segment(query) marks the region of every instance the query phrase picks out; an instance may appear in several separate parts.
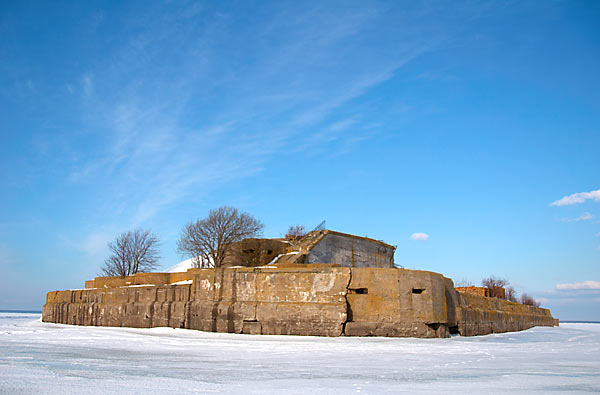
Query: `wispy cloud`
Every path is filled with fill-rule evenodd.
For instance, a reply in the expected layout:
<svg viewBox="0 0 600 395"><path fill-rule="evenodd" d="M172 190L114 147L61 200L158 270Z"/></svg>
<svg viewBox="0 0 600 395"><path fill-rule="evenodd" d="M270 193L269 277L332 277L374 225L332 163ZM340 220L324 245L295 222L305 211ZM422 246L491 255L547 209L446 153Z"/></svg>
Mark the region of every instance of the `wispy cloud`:
<svg viewBox="0 0 600 395"><path fill-rule="evenodd" d="M106 233L100 232L94 232L86 236L86 237L81 244L80 247L82 251L90 255L97 255L101 253L107 249L107 243L113 238Z"/></svg>
<svg viewBox="0 0 600 395"><path fill-rule="evenodd" d="M333 123L329 128L329 130L334 131L341 131L346 129L357 122L355 119L346 119Z"/></svg>
<svg viewBox="0 0 600 395"><path fill-rule="evenodd" d="M85 96L89 97L93 95L94 89L93 77L89 74L85 74L81 79L83 92L84 92ZM69 85L66 86L69 88Z"/></svg>
<svg viewBox="0 0 600 395"><path fill-rule="evenodd" d="M429 239L430 236L428 234L424 233L413 233L409 238L409 240L421 241L425 241Z"/></svg>
<svg viewBox="0 0 600 395"><path fill-rule="evenodd" d="M68 181L79 184L96 183L104 187L97 197L100 210L110 217L121 215L125 226L138 226L172 204L203 195L220 184L257 173L274 153L330 144L348 131L352 131L334 151L347 150L375 134L362 128L356 114L332 117L333 113L376 86L389 80L400 67L435 46L436 37L424 34L421 41L410 40L387 53L370 53L370 46L353 47L353 38L363 30L372 28L383 14L372 7L364 12L346 12L320 24L326 10L308 9L283 10L279 15L284 17L266 25L259 21L246 27L262 41L247 41L235 31L226 15L219 15L209 24L200 24L182 17L186 12L149 13L136 17L136 28L116 49L102 57L103 61L80 77L84 95L94 98L93 106L85 107L83 116L96 131L97 148L71 167ZM242 64L222 63L223 54L234 48L248 50ZM272 43L266 52L262 43ZM220 97L221 102L214 104L214 97ZM94 248L90 239L84 241Z"/></svg>
<svg viewBox="0 0 600 395"><path fill-rule="evenodd" d="M596 217L592 214L588 212L586 212L584 213L578 217L574 218L562 218L561 221L564 222L574 222L587 221L592 219Z"/></svg>
<svg viewBox="0 0 600 395"><path fill-rule="evenodd" d="M541 300L543 299L545 304L553 306L586 305L596 303L600 294L600 282L594 281L585 281L578 283L573 283L557 284L555 289L539 292L535 299Z"/></svg>
<svg viewBox="0 0 600 395"><path fill-rule="evenodd" d="M576 193L562 197L561 199L555 201L550 204L552 206L559 206L572 205L582 203L588 200L592 200L600 203L600 189L592 191Z"/></svg>
<svg viewBox="0 0 600 395"><path fill-rule="evenodd" d="M388 80L392 77L395 70L413 58L412 56L401 62L385 65L384 70L367 73L363 73L361 76L356 76L352 82L348 85L343 87L339 87L340 91L338 93L319 100L319 103L296 116L289 126L296 127L311 125L320 121L332 111L353 99L360 96L373 86Z"/></svg>
<svg viewBox="0 0 600 395"><path fill-rule="evenodd" d="M600 290L600 281L595 281L590 280L577 283L573 283L557 284L555 289L562 290L587 290L591 289L596 290Z"/></svg>
<svg viewBox="0 0 600 395"><path fill-rule="evenodd" d="M402 27L381 8L376 6L341 9L334 7L298 7L289 2L265 9L266 18L253 13L241 24L229 15L207 6L200 13L213 16L199 18L198 9L150 8L123 24L118 45L109 46L102 56L88 61L76 80L64 82L65 94L80 92L84 97L77 118L83 120L78 134L69 134L74 159L60 169L68 169L64 183L85 198L78 209L87 213L88 234L79 237L87 253L103 250L107 240L96 232L98 228L116 232L150 223L174 207L195 207L221 186L260 173L276 155L283 153L326 155L330 158L351 153L365 141L380 138L384 111L375 102L365 107L369 92L395 78L406 64L446 42L452 29L432 29L431 15L420 9L402 15L407 21ZM407 102L404 114L414 110Z"/></svg>

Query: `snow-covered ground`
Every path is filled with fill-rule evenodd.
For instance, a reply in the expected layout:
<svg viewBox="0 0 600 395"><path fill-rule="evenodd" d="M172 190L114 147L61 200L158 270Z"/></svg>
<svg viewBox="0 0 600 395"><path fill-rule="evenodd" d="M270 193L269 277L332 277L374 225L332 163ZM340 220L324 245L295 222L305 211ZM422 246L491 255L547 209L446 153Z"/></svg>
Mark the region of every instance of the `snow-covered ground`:
<svg viewBox="0 0 600 395"><path fill-rule="evenodd" d="M37 314L0 313L0 393L168 393L213 392L236 393L384 393L403 392L510 393L587 391L600 393L600 324L563 324L558 328L534 328L524 332L444 339L377 338L331 338L221 334L166 328L147 329L82 327L42 323Z"/></svg>

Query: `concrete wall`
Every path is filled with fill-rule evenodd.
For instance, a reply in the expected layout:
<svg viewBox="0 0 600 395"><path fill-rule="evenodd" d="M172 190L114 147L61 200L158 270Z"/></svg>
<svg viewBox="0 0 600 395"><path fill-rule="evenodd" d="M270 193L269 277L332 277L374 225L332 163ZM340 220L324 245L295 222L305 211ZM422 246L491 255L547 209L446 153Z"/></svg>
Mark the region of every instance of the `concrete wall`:
<svg viewBox="0 0 600 395"><path fill-rule="evenodd" d="M489 297L497 298L502 299L506 299L506 290L502 287L492 287L492 288L472 286L466 287L456 287L455 289L460 292L470 293L471 294Z"/></svg>
<svg viewBox="0 0 600 395"><path fill-rule="evenodd" d="M144 327L166 326L207 331L260 334L280 334L341 336L346 318L346 290L351 276L348 268L333 268L329 265L305 265L299 268L283 269L234 268L214 269L193 269L193 283L189 285L175 285L162 283L154 286L123 286L72 291L57 291L48 293L42 316L45 322L85 325ZM106 285L107 278L96 278L96 285Z"/></svg>
<svg viewBox="0 0 600 395"><path fill-rule="evenodd" d="M330 263L337 264L344 267L369 267L392 268L393 264L394 247L388 245L384 243L365 238L328 231L318 243L310 249L306 259L306 263Z"/></svg>
<svg viewBox="0 0 600 395"><path fill-rule="evenodd" d="M57 291L48 293L42 316L43 321L79 325L146 327L167 326L217 332L335 336L390 336L445 337L454 331L467 336L524 329L537 325L554 325L549 310L454 291L452 281L437 273L393 268L352 268L313 264L291 267L200 269L192 269L186 273L159 273L136 275L129 278L96 278L89 289L73 291ZM191 284L172 285L171 282L193 279ZM152 280L157 285L118 285L128 283L151 284Z"/></svg>
<svg viewBox="0 0 600 395"><path fill-rule="evenodd" d="M526 305L492 297L483 297L469 293L457 292L458 296L458 301L457 318L459 333L464 336L481 335L492 333L498 333L523 330L536 326L554 326L554 320L549 310L547 309Z"/></svg>
<svg viewBox="0 0 600 395"><path fill-rule="evenodd" d="M269 263L276 257L281 254L285 254L290 246L289 242L273 239L267 239L249 238L232 244L230 251L226 257L223 265L230 266L243 266L252 267L265 265Z"/></svg>
<svg viewBox="0 0 600 395"><path fill-rule="evenodd" d="M194 275L199 269L192 269L187 272L175 273L138 273L132 276L120 277L97 277L93 280L85 281L85 289L102 288L111 288L138 285L162 285L180 281L193 280Z"/></svg>
<svg viewBox="0 0 600 395"><path fill-rule="evenodd" d="M448 304L454 304L454 299L446 297L445 288L445 278L438 273L401 269L388 269L356 268L352 271L351 281L348 289L348 320L344 334L352 336L382 336L447 337L449 333L448 326L456 326L453 314L448 315Z"/></svg>

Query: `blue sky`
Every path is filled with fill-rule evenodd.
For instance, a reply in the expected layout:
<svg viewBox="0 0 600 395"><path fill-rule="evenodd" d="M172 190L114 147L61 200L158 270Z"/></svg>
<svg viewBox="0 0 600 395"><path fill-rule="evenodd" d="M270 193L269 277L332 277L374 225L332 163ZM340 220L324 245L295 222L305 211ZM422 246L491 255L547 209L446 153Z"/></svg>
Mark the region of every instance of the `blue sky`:
<svg viewBox="0 0 600 395"><path fill-rule="evenodd" d="M106 244L120 232L137 227L151 228L162 240L163 268L180 261L175 245L182 225L222 205L232 205L252 214L265 223L265 237L280 237L292 223L313 227L325 219L330 229L376 238L398 246L395 261L403 267L441 272L457 281L464 279L476 283L491 274L508 278L518 290L535 296L560 319L600 320L600 26L600 5L596 2L364 2L126 2L2 2L0 8L0 309L40 309L47 291L82 287L85 279L94 278L108 253Z"/></svg>

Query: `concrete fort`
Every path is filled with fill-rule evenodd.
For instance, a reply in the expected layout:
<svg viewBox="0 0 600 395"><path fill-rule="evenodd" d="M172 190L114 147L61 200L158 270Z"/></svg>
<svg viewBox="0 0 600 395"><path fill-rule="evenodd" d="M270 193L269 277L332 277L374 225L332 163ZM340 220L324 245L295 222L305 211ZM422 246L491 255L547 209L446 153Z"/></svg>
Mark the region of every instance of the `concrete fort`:
<svg viewBox="0 0 600 395"><path fill-rule="evenodd" d="M49 292L43 311L43 321L80 325L121 326L146 328L163 326L218 332L331 336L386 336L447 337L451 332L469 336L526 329L538 325L552 326L554 321L548 310L492 298L454 291L452 280L436 273L395 268L348 268L329 265L312 264L299 267L226 268L216 269L191 269L184 273L166 273L138 274L127 278L101 277L87 283L90 289Z"/></svg>
<svg viewBox="0 0 600 395"><path fill-rule="evenodd" d="M549 310L520 304L493 297L455 291L452 280L437 273L392 267L393 247L374 240L348 237L337 232L321 231L292 246L272 259L271 263L263 266L228 266L220 268L197 268L179 273L141 273L128 277L100 277L86 282L86 289L49 292L42 313L43 321L67 324L134 327L168 327L232 333L337 336L447 337L453 333L468 336L527 329L537 325L553 326L555 322ZM319 256L334 263L313 263Z"/></svg>

